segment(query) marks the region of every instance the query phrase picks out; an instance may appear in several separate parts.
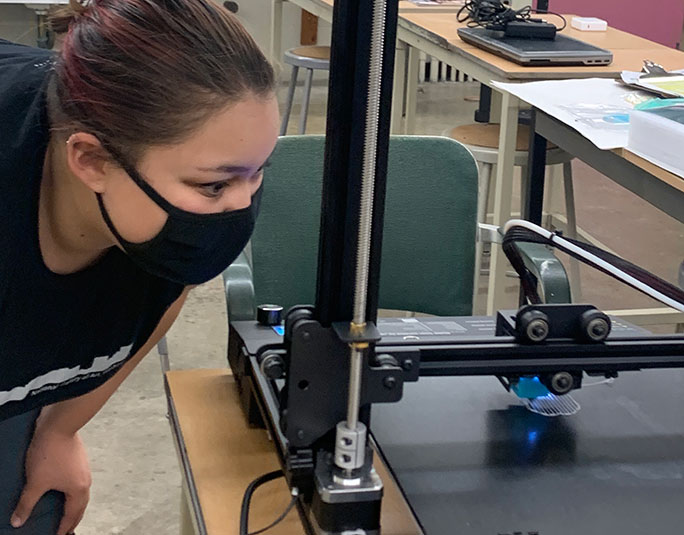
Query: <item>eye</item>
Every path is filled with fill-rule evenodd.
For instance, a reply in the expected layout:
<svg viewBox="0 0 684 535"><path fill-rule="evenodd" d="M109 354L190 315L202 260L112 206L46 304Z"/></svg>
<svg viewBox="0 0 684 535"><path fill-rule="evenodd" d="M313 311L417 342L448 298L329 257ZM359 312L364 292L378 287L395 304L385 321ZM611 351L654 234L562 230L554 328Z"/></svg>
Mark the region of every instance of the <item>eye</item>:
<svg viewBox="0 0 684 535"><path fill-rule="evenodd" d="M207 197L211 198L215 198L220 197L222 193L229 185L229 181L222 181L218 182L202 184L197 185L197 186L201 193Z"/></svg>

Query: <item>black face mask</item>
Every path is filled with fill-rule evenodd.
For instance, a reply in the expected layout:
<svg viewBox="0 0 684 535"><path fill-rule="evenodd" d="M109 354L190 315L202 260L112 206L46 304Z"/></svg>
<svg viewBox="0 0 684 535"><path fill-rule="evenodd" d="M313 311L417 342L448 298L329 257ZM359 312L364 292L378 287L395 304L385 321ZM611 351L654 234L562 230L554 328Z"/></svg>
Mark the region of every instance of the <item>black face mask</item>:
<svg viewBox="0 0 684 535"><path fill-rule="evenodd" d="M124 170L149 198L167 213L167 220L160 232L154 238L142 243L133 243L124 239L116 229L104 205L101 194L97 194L98 203L104 220L127 254L137 265L149 273L168 280L185 285L203 283L218 275L233 262L244 248L251 236L259 209L263 185L253 194L250 207L233 211L209 214L199 214L182 210L172 205L144 180L135 169L123 163L120 158L116 158Z"/></svg>

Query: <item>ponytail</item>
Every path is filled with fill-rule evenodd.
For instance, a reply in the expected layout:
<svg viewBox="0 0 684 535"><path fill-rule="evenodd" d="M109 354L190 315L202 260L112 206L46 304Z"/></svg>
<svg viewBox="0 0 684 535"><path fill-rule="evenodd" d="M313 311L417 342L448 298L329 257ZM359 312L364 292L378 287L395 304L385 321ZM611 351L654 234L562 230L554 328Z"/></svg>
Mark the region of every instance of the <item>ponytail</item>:
<svg viewBox="0 0 684 535"><path fill-rule="evenodd" d="M58 6L51 9L48 18L51 29L57 34L66 34L71 24L84 13L87 7L78 0L69 0L69 5Z"/></svg>

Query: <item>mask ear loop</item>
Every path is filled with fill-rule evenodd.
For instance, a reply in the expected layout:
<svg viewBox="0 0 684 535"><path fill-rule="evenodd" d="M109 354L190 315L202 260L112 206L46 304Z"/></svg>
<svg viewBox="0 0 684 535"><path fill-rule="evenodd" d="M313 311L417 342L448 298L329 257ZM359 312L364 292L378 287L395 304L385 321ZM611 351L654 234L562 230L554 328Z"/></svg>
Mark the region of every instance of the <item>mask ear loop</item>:
<svg viewBox="0 0 684 535"><path fill-rule="evenodd" d="M108 212L104 204L102 193L95 192L96 199L102 216L108 228L117 240L122 246L126 243L129 243L119 233L110 217ZM98 140L103 148L109 152L120 165L122 165L119 157L116 152L112 151L99 137L95 136ZM66 146L71 144L73 136L71 136L65 141Z"/></svg>
<svg viewBox="0 0 684 535"><path fill-rule="evenodd" d="M142 178L133 167L128 165L118 151L114 150L108 143L103 142L100 137L95 136L98 140L103 148L107 151L137 185L157 204L163 209L165 209L164 204L171 205L150 186ZM96 197L101 214L108 228L120 244L125 248L130 242L122 237L113 222L104 204L103 195L100 193L96 193ZM68 138L67 144L71 143L71 138Z"/></svg>
<svg viewBox="0 0 684 535"><path fill-rule="evenodd" d="M111 232L115 237L119 243L123 246L128 243L120 234L114 225L110 217L108 212L105 207L101 193L96 193L96 197L101 214L107 226Z"/></svg>
<svg viewBox="0 0 684 535"><path fill-rule="evenodd" d="M179 210L170 203L163 197L151 186L143 178L134 167L128 164L123 156L109 144L103 141L98 137L99 142L105 150L110 153L116 162L143 191L143 192L161 208L168 213Z"/></svg>

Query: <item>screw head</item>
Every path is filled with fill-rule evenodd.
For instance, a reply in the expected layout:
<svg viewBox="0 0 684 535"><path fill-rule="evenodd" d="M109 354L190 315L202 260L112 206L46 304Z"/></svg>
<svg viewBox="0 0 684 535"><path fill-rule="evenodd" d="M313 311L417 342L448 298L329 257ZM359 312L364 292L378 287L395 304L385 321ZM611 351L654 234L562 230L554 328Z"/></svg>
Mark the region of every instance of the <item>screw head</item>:
<svg viewBox="0 0 684 535"><path fill-rule="evenodd" d="M411 371L413 368L413 361L410 359L405 359L402 364L402 368L406 371Z"/></svg>
<svg viewBox="0 0 684 535"><path fill-rule="evenodd" d="M304 440L305 436L305 432L301 429L297 431L297 438L300 440Z"/></svg>
<svg viewBox="0 0 684 535"><path fill-rule="evenodd" d="M591 329L593 334L600 336L604 334L606 330L605 328L605 324L602 323L604 322L602 322L595 325L593 325Z"/></svg>
<svg viewBox="0 0 684 535"><path fill-rule="evenodd" d="M583 313L580 319L580 324L578 333L578 338L586 342L600 343L607 339L611 331L611 320L607 315L595 309L590 309Z"/></svg>
<svg viewBox="0 0 684 535"><path fill-rule="evenodd" d="M557 385L562 388L567 388L568 385L569 387L570 382L568 378L563 376L564 377L560 377L556 382Z"/></svg>
<svg viewBox="0 0 684 535"><path fill-rule="evenodd" d="M529 339L534 342L539 342L544 340L549 333L549 325L545 320L541 319L533 319L529 324L527 328L527 334Z"/></svg>
<svg viewBox="0 0 684 535"><path fill-rule="evenodd" d="M383 386L388 389L390 390L394 388L395 387L397 383L396 378L392 377L393 376L389 376L384 378L383 382Z"/></svg>
<svg viewBox="0 0 684 535"><path fill-rule="evenodd" d="M587 327L587 332L591 339L598 341L602 340L606 337L609 332L609 326L607 322L602 318L595 318L589 322L589 324Z"/></svg>
<svg viewBox="0 0 684 535"><path fill-rule="evenodd" d="M559 372L553 376L551 382L552 386L552 390L557 394L564 394L570 391L574 383L574 380L571 374L567 372Z"/></svg>

